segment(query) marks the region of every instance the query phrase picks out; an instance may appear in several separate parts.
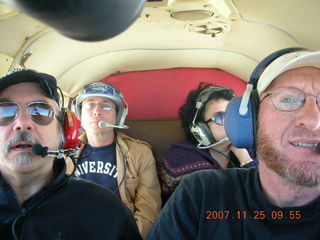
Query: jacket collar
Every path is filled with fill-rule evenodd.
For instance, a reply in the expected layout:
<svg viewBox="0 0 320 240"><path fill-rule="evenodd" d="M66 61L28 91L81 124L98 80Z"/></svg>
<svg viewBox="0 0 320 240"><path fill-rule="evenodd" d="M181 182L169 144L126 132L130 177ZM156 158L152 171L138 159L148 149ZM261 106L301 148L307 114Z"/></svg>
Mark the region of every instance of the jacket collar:
<svg viewBox="0 0 320 240"><path fill-rule="evenodd" d="M125 141L125 139L129 139L134 140L134 139L126 135L121 132L117 132L116 137L115 139L117 144L121 149L121 151L125 154L127 154L128 150L129 150L127 145ZM80 140L86 142L88 141L86 133L84 131L79 137ZM82 151L85 146L85 144L82 144L78 153L78 157L80 156Z"/></svg>

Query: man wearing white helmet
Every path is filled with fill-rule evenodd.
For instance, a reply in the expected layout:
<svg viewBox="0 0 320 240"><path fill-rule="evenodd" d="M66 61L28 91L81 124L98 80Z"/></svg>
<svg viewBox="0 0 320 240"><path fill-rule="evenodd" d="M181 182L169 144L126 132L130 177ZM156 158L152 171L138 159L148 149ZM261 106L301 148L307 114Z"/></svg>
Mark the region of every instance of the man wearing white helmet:
<svg viewBox="0 0 320 240"><path fill-rule="evenodd" d="M289 48L280 50L272 54L262 61L252 73L246 92L242 98L233 98L228 105L225 118L225 127L227 135L235 147L257 147L257 155L259 162L259 168L216 170L200 171L185 178L166 204L146 239L155 240L209 239L222 240L244 239L249 240L289 239L294 240L320 240L320 77L320 51L314 52L299 48Z"/></svg>
<svg viewBox="0 0 320 240"><path fill-rule="evenodd" d="M96 82L89 85L82 90L74 101L73 109L79 119L85 131L79 138L84 141L89 143L89 145L83 146L77 166L74 172L76 176L95 182L114 192L133 213L142 236L146 236L159 213L161 205L161 192L156 170L155 161L149 144L142 141L131 138L117 130L128 128L124 123L128 110L128 106L119 90L112 85L100 82ZM68 173L72 172L75 168L69 163Z"/></svg>

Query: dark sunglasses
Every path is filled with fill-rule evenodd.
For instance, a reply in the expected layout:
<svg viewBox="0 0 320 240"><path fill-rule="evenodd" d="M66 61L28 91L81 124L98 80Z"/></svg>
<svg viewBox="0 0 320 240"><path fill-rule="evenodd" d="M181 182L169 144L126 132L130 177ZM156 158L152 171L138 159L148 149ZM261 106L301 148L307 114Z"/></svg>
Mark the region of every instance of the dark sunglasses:
<svg viewBox="0 0 320 240"><path fill-rule="evenodd" d="M53 107L49 104L45 102L30 102L25 104L23 104L26 106L28 113L29 117L36 123L40 125L48 125L53 121L55 114ZM6 126L13 122L16 119L20 112L21 108L23 105L13 102L0 102L0 126Z"/></svg>
<svg viewBox="0 0 320 240"><path fill-rule="evenodd" d="M222 126L224 125L225 113L226 112L220 112L216 113L213 117L206 121L204 122L207 123L211 121L217 124L218 125Z"/></svg>

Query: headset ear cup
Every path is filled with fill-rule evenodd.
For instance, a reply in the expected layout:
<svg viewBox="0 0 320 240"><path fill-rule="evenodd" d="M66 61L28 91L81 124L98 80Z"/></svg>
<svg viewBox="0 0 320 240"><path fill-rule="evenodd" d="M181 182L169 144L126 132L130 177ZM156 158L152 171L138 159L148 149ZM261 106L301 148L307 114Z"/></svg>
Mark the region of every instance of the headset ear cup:
<svg viewBox="0 0 320 240"><path fill-rule="evenodd" d="M75 113L76 117L79 119L81 119L81 113L80 104L78 102L78 97L77 97L74 99L73 100L71 104L71 111Z"/></svg>
<svg viewBox="0 0 320 240"><path fill-rule="evenodd" d="M255 123L256 109L252 109L252 100L250 95L250 98L248 106L248 110L247 114L243 115L243 116L239 114L239 110L242 98L243 97L236 97L232 98L227 107L226 112L224 124L226 134L229 139L235 147L242 148L253 149L255 146Z"/></svg>
<svg viewBox="0 0 320 240"><path fill-rule="evenodd" d="M126 119L126 117L128 113L128 108L126 105L120 113L119 111L116 121L116 125L123 126Z"/></svg>
<svg viewBox="0 0 320 240"><path fill-rule="evenodd" d="M209 127L206 123L202 122L199 122L197 123L199 127L202 131L205 139L206 139L209 144L206 145L209 145L213 143L217 141L215 140Z"/></svg>
<svg viewBox="0 0 320 240"><path fill-rule="evenodd" d="M79 129L81 126L80 121L79 121L74 113L68 110L64 110L63 120L63 124L65 140L65 144L64 149L67 149L74 148L76 144L81 140L78 139L78 135Z"/></svg>
<svg viewBox="0 0 320 240"><path fill-rule="evenodd" d="M190 129L192 133L199 143L205 146L207 146L215 142L217 142L216 141L213 136L210 129L206 123L202 122L198 122L197 124L192 125L191 129Z"/></svg>

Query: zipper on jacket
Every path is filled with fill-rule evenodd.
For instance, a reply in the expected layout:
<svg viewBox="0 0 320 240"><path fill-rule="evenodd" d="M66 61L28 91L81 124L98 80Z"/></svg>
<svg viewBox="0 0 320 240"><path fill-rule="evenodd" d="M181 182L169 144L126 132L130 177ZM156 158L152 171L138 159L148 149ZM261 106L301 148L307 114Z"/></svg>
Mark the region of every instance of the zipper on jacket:
<svg viewBox="0 0 320 240"><path fill-rule="evenodd" d="M18 235L22 236L22 233L23 223L26 217L26 208L19 208L21 209L21 213L14 221L12 225L11 231L12 229L12 234L15 240L17 240L22 239L18 237ZM21 222L22 220L23 222Z"/></svg>

